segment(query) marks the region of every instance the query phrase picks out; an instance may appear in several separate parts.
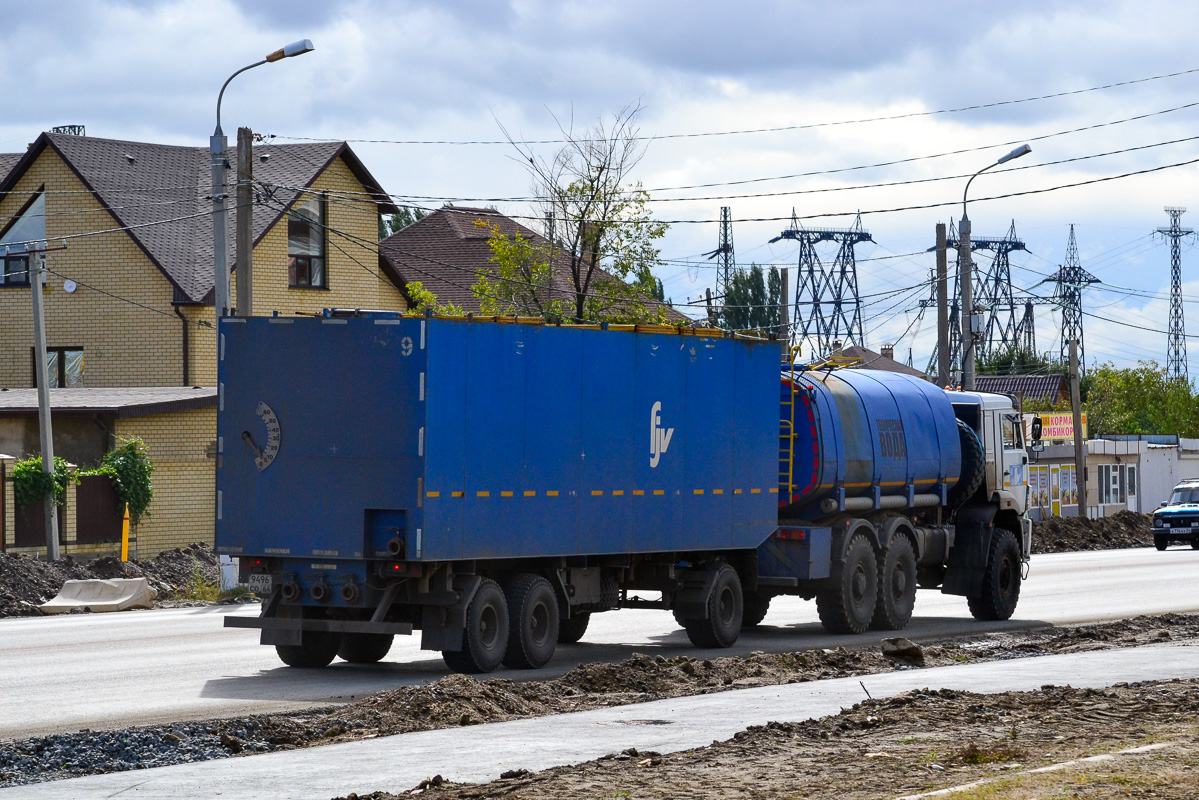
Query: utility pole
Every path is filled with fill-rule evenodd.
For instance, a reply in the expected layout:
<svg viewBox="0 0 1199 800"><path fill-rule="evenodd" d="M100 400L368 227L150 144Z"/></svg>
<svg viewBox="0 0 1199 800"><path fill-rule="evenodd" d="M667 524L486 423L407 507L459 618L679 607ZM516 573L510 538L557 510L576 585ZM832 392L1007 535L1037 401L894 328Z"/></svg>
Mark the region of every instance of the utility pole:
<svg viewBox="0 0 1199 800"><path fill-rule="evenodd" d="M975 360L973 322L975 317L973 302L973 269L970 246L971 223L964 214L959 224L959 283L961 295L961 326L962 356L961 360L962 390L973 392L975 388Z"/></svg>
<svg viewBox="0 0 1199 800"><path fill-rule="evenodd" d="M228 314L230 289L227 256L226 201L225 168L227 140L219 124L219 104L218 106L218 124L214 133L210 138L210 162L211 194L213 207L214 291L214 330L217 331L219 353L219 319Z"/></svg>
<svg viewBox="0 0 1199 800"><path fill-rule="evenodd" d="M37 381L42 469L53 480L55 473L49 379L47 364L47 351L42 290L45 274L45 246L40 250L29 250L29 265L35 341L35 373ZM58 537L56 492L52 492L44 501L45 534L48 560L57 560L60 555Z"/></svg>
<svg viewBox="0 0 1199 800"><path fill-rule="evenodd" d="M1076 477L1079 492L1078 509L1080 518L1087 518L1086 470L1085 447L1081 414L1078 354L1078 339L1071 339L1069 345L1069 377L1074 436L1074 446Z"/></svg>
<svg viewBox="0 0 1199 800"><path fill-rule="evenodd" d="M780 280L779 337L783 342L785 351L789 360L790 348L789 296L789 270L785 266L780 269Z"/></svg>
<svg viewBox="0 0 1199 800"><path fill-rule="evenodd" d="M236 206L236 312L239 317L253 317L252 285L253 213L252 195L253 164L253 132L247 127L238 127Z"/></svg>
<svg viewBox="0 0 1199 800"><path fill-rule="evenodd" d="M936 226L936 268L938 367L937 385L943 389L949 386L950 358L947 255L946 238L946 225L939 222Z"/></svg>

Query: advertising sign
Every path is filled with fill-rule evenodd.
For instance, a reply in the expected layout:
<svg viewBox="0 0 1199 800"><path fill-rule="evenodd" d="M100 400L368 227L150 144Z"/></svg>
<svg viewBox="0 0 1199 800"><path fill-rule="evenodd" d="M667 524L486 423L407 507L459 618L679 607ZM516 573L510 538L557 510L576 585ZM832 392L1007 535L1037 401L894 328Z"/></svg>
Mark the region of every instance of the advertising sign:
<svg viewBox="0 0 1199 800"><path fill-rule="evenodd" d="M1031 444L1034 440L1033 436L1035 429L1034 420L1039 420L1041 429L1040 441L1051 443L1072 443L1074 439L1073 418L1072 414L1049 413L1023 414L1025 441ZM1081 416L1083 439L1087 437L1087 415L1084 411Z"/></svg>

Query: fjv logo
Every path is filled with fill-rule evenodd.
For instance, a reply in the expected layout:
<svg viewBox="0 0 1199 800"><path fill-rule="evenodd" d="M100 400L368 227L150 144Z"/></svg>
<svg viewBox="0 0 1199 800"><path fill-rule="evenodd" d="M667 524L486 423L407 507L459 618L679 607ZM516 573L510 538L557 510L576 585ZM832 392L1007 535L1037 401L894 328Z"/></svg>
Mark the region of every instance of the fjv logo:
<svg viewBox="0 0 1199 800"><path fill-rule="evenodd" d="M662 428L661 423L661 409L662 403L659 401L654 403L651 409L651 437L650 464L651 468L656 468L662 455L667 451L675 428Z"/></svg>

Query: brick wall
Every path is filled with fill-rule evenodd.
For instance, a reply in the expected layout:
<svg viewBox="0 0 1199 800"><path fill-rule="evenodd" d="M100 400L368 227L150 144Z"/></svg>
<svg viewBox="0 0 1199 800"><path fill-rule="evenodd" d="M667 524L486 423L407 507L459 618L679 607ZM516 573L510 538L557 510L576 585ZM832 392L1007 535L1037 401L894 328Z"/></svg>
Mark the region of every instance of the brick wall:
<svg viewBox="0 0 1199 800"><path fill-rule="evenodd" d="M209 454L215 441L216 408L194 410L121 419L117 421L115 431L118 437L139 437L145 442L148 454L154 465L153 481L154 495L149 512L133 532L136 537L136 557L142 558L152 557L163 550L185 546L194 542L212 543L214 534L215 460Z"/></svg>
<svg viewBox="0 0 1199 800"><path fill-rule="evenodd" d="M44 293L48 345L52 347L82 347L84 351L84 384L90 387L180 385L182 372L181 323L172 313L172 286L126 232L116 232L68 241L68 250L46 254L48 268L59 274L164 312L157 314L83 287L68 295L63 289L64 276L51 275ZM46 228L50 247L56 246L54 239L80 232L118 227L117 221L98 202L54 151L47 148L7 196L0 197L0 229L9 222L41 187L46 188ZM0 331L0 387L23 388L32 387L32 319L30 287L0 287Z"/></svg>

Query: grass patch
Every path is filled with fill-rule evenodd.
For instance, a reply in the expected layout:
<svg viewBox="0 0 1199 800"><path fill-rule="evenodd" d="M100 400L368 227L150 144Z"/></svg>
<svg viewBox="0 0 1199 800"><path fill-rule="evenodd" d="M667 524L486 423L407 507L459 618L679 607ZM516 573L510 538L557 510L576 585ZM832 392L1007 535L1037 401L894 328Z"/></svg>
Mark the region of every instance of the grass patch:
<svg viewBox="0 0 1199 800"><path fill-rule="evenodd" d="M220 599L221 595L219 580L209 580L200 566L198 562L193 564L193 569L187 584L183 589L182 594L187 598L211 602Z"/></svg>

